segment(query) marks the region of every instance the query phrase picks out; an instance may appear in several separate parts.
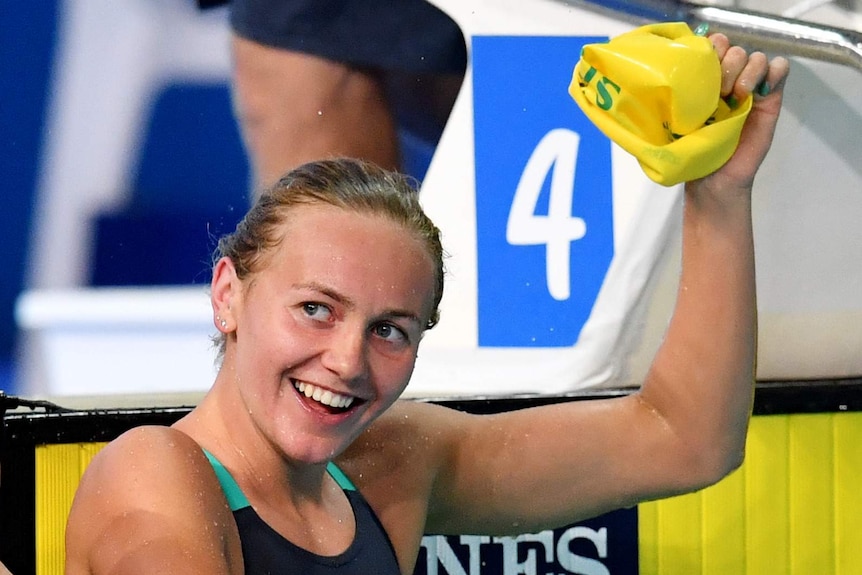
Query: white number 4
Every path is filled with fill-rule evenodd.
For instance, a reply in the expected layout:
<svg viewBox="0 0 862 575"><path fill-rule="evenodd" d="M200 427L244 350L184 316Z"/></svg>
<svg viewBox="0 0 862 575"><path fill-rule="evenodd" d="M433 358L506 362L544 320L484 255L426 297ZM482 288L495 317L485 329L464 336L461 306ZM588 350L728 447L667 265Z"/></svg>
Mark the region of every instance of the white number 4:
<svg viewBox="0 0 862 575"><path fill-rule="evenodd" d="M535 149L527 163L519 181L508 218L506 234L507 241L513 245L546 245L546 279L549 292L554 299L561 301L570 298L570 247L572 242L582 238L586 232L586 225L583 219L571 216L577 154L580 139L578 133L565 129L555 129L546 134ZM552 168L548 215L536 215L535 211L544 182Z"/></svg>

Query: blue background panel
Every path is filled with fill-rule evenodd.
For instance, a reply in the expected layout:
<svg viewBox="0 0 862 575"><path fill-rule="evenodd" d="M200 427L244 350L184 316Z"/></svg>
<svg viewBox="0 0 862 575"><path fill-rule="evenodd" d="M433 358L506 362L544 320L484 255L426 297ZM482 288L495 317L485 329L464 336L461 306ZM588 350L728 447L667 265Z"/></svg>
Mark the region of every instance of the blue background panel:
<svg viewBox="0 0 862 575"><path fill-rule="evenodd" d="M34 197L33 193L38 175L38 163L47 97L45 86L48 80L55 41L57 6L54 0L27 2L0 0L0 136L0 226L4 257L0 283L0 390L15 393L13 360L17 337L14 309L16 299L23 287Z"/></svg>
<svg viewBox="0 0 862 575"><path fill-rule="evenodd" d="M480 346L507 347L557 347L574 345L595 301L613 255L612 180L610 142L582 113L567 92L573 69L584 44L607 41L602 37L573 37L481 36L473 38L473 61L478 271L478 326ZM573 149L561 149L558 160L550 164L535 205L533 216L548 216L553 171L566 162L565 154L576 154L570 216L584 221L586 234L570 243L568 267L570 282L565 299L555 297L548 286L546 244L511 245L505 234L513 201L527 163L546 136L555 130L573 134L579 144Z"/></svg>

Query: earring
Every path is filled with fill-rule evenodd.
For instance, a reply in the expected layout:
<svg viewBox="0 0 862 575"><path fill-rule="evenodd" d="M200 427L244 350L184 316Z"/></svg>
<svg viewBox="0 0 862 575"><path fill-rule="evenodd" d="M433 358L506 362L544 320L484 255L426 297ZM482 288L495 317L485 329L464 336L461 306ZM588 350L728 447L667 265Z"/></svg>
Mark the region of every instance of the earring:
<svg viewBox="0 0 862 575"><path fill-rule="evenodd" d="M227 324L226 320L223 319L218 316L216 318L222 328L226 328Z"/></svg>

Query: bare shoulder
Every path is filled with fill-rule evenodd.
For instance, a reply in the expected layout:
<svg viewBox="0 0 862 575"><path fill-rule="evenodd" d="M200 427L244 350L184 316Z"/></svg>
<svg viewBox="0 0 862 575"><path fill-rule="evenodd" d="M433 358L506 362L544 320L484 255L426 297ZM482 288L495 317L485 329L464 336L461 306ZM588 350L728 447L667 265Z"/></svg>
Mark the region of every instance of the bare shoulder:
<svg viewBox="0 0 862 575"><path fill-rule="evenodd" d="M232 573L227 567L241 560L235 526L217 480L202 451L192 439L176 429L156 426L144 426L127 432L109 444L96 455L83 476L74 500L66 531L67 573L130 573L151 571L157 561L161 568L169 566L174 573L199 572L202 560L208 566L207 573Z"/></svg>
<svg viewBox="0 0 862 575"><path fill-rule="evenodd" d="M194 441L183 433L171 428L159 426L142 426L128 431L110 443L95 456L83 476L76 497L76 505L90 503L90 495L97 495L92 503L108 503L107 495L111 495L111 506L128 501L145 505L157 504L159 499L171 499L183 490L189 479L201 474L200 469L204 456Z"/></svg>
<svg viewBox="0 0 862 575"><path fill-rule="evenodd" d="M433 403L408 400L400 400L378 419L350 448L345 455L343 464L365 474L390 476L395 471L412 475L430 473L448 457L449 451L457 446L457 442L471 416Z"/></svg>
<svg viewBox="0 0 862 575"><path fill-rule="evenodd" d="M459 438L471 416L435 404L406 400L397 402L357 439L337 461L373 508L384 526L394 546L403 570L409 573L417 555L441 472L459 446Z"/></svg>

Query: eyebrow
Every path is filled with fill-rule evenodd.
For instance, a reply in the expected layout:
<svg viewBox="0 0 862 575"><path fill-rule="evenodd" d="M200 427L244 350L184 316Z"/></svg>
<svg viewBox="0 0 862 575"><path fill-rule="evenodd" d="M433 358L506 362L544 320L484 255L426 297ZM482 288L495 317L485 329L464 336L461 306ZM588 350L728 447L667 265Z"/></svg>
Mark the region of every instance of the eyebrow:
<svg viewBox="0 0 862 575"><path fill-rule="evenodd" d="M349 310L353 310L356 306L354 300L347 296L325 285L318 282L293 283L293 288L302 290L306 290L320 293L342 305ZM391 309L383 312L380 317L389 317L402 318L420 325L424 323L415 313L407 310Z"/></svg>

